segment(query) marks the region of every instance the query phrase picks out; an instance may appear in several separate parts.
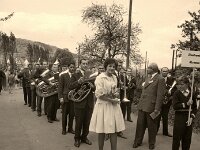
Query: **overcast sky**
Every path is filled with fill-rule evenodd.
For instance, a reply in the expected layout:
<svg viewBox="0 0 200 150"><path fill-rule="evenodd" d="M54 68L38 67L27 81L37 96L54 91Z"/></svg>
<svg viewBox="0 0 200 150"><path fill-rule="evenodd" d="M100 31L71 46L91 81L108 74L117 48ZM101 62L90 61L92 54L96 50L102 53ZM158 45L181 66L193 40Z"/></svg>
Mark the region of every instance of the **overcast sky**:
<svg viewBox="0 0 200 150"><path fill-rule="evenodd" d="M129 0L0 0L0 18L5 16L12 12L15 12L14 17L6 22L0 22L0 29L6 33L13 32L17 38L22 38L35 41L39 41L62 48L69 48L69 51L76 52L77 43L82 42L85 35L91 35L93 30L81 21L82 10L93 3L110 5L114 3L120 4L128 11ZM159 67L165 67L163 66L171 67L172 52L170 49L171 44L177 42L181 37L181 30L176 27L189 18L188 11L197 11L199 8L199 0L133 0L133 4L132 21L135 23L139 23L143 32L140 37L141 42L140 47L142 55L145 56L146 50L148 54L149 62L154 62L158 63ZM123 17L128 17L128 15Z"/></svg>

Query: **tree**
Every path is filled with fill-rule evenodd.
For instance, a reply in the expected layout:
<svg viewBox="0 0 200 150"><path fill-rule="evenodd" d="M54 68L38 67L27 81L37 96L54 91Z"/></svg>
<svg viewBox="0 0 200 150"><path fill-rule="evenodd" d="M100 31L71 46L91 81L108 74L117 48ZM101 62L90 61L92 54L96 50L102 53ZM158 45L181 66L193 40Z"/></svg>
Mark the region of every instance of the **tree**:
<svg viewBox="0 0 200 150"><path fill-rule="evenodd" d="M68 48L62 49L58 48L54 54L53 58L53 62L55 62L57 59L60 63L61 64L67 64L68 66L69 62L75 61L74 60L72 53L67 49Z"/></svg>
<svg viewBox="0 0 200 150"><path fill-rule="evenodd" d="M81 51L81 55L87 54L88 55L93 59L100 61L102 61L106 56L109 57L113 58L117 56L126 56L127 42L128 25L123 22L123 16L125 13L122 7L115 4L111 5L113 6L107 7L106 5L102 5L92 4L93 5L89 7L84 10L83 13L82 18L83 16L83 22L84 22L92 26L92 30L95 31L94 37L90 38L86 36L83 42L79 44ZM138 37L138 36L141 32L141 30L139 26L139 24L132 24L131 41L131 55L132 61L134 64L133 58L140 56L139 51L138 45L140 41ZM142 56L141 59L137 59L141 61L142 61Z"/></svg>
<svg viewBox="0 0 200 150"><path fill-rule="evenodd" d="M9 61L11 66L11 70L13 70L15 66L14 54L16 51L16 40L15 36L11 31L10 36L6 36L8 35L5 33L1 33L1 40L2 38L1 46L3 50L4 62L6 68L8 66L7 61L8 59Z"/></svg>
<svg viewBox="0 0 200 150"><path fill-rule="evenodd" d="M44 47L37 44L30 44L30 42L27 46L27 54L29 61L29 62L33 63L38 61L40 59L41 62L46 61L48 62L49 61L49 57L50 53L49 55L49 50L48 48L44 48Z"/></svg>
<svg viewBox="0 0 200 150"><path fill-rule="evenodd" d="M177 27L181 29L182 29L182 33L183 41L179 40L178 43L174 44L172 44L171 48L179 51L180 50L188 50L199 51L200 49L200 41L197 35L199 34L200 28L200 10L197 12L190 12L189 10L188 14L190 15L191 19L192 20L184 20L186 21Z"/></svg>

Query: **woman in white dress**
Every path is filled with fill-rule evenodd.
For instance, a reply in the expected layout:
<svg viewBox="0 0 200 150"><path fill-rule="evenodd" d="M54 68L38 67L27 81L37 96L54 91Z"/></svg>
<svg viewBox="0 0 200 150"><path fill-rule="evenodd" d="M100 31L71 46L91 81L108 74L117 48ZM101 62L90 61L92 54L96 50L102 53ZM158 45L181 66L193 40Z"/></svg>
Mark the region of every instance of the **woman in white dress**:
<svg viewBox="0 0 200 150"><path fill-rule="evenodd" d="M98 133L98 138L99 150L103 150L105 135L106 134L110 134L111 150L116 150L117 148L117 132L119 132L125 130L125 126L124 121L119 102L119 100L117 97L119 94L117 88L117 79L114 73L117 66L116 60L112 58L107 58L104 63L105 72L102 73L96 78L95 83L96 88L95 95L97 97L97 101L95 105L90 124L90 131Z"/></svg>

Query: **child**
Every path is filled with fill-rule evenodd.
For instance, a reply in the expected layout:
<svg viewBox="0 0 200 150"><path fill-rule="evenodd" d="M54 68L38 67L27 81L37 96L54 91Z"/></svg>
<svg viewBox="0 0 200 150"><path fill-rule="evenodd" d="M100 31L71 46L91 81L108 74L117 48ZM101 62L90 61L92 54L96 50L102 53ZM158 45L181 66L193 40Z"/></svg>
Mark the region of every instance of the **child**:
<svg viewBox="0 0 200 150"><path fill-rule="evenodd" d="M14 86L15 82L15 76L12 71L11 71L8 77L9 93L12 94L12 90Z"/></svg>
<svg viewBox="0 0 200 150"><path fill-rule="evenodd" d="M194 93L193 92L193 96L192 101L190 98L191 94L190 83L189 85L189 80L187 77L181 76L181 77L177 79L177 91L174 93L173 98L173 107L175 111L175 116L173 132L173 137L172 150L179 150L180 144L181 141L182 145L182 150L189 150L190 148L192 134L193 124L193 119L194 119L197 112L196 97ZM189 111L189 107L190 105L192 109L189 120L188 119Z"/></svg>

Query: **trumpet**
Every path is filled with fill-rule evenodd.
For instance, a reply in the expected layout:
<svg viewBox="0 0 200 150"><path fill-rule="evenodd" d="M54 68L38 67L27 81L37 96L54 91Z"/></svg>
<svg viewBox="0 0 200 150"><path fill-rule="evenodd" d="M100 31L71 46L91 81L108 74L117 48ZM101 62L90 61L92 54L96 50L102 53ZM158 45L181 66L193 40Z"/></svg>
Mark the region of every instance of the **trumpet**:
<svg viewBox="0 0 200 150"><path fill-rule="evenodd" d="M123 85L124 83L123 87L124 85L124 97L122 101L123 103L130 102L130 100L128 100L127 96L126 92L127 94L126 83L126 72L124 72L124 77L123 75L124 79Z"/></svg>

